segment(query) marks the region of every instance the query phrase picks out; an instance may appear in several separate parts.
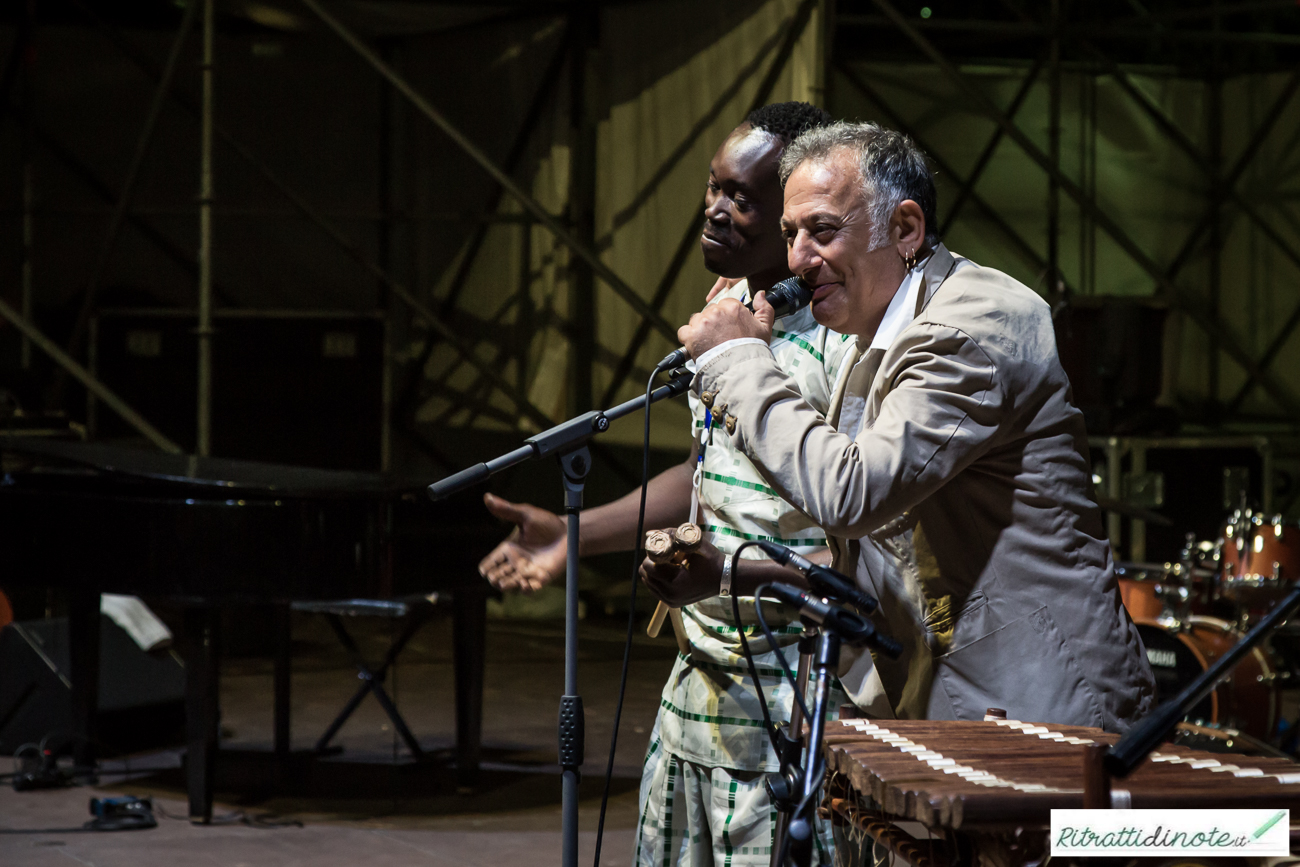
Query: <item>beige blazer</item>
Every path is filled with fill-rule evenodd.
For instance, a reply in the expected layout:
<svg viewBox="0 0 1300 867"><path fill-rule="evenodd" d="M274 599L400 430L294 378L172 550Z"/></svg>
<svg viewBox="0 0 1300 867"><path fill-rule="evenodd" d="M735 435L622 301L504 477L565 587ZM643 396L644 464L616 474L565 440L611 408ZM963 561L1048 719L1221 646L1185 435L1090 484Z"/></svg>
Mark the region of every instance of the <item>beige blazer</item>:
<svg viewBox="0 0 1300 867"><path fill-rule="evenodd" d="M954 256L940 245L925 268L915 317L884 352L865 353L833 399L828 420L805 404L764 347L752 344L725 349L700 369L693 388L711 391L737 420L732 438L780 494L823 527L835 542L836 564L881 601L876 622L907 648L901 660L845 660L845 687L860 705L906 718L981 719L988 707L1003 708L1013 719L1124 729L1150 708L1154 682L1137 632L1122 606L1099 510L1092 499L1085 427L1058 358L1049 307L1036 293L1006 275Z"/></svg>

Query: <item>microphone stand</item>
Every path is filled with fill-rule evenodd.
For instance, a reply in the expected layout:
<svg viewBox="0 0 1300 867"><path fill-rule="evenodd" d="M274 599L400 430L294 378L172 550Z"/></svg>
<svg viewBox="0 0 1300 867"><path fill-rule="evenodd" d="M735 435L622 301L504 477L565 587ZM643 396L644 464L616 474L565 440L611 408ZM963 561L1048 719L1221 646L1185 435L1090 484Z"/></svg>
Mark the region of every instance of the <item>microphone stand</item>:
<svg viewBox="0 0 1300 867"><path fill-rule="evenodd" d="M796 701L792 703L790 720L785 729L778 732L778 756L780 764L777 774L770 776L765 784L772 802L778 809L773 838L771 867L781 867L775 863L782 849L792 805L789 800L799 785L799 755L803 746L803 729L804 719L801 705ZM818 636L817 628L805 624L797 646L800 656L795 680L801 689L808 682L812 659Z"/></svg>
<svg viewBox="0 0 1300 867"><path fill-rule="evenodd" d="M827 703L829 699L830 677L838 667L842 638L830 625L824 623L817 630L816 648L812 658L812 668L815 674L815 692L805 753L805 768L798 792L799 800L789 817L785 833L790 837L789 860L796 867L811 867L815 846L815 829L814 818L820 805L816 796L822 785L822 779L816 772L823 746Z"/></svg>
<svg viewBox="0 0 1300 867"><path fill-rule="evenodd" d="M797 591L804 601L800 614L804 629L799 644L801 655L800 678L796 685L801 691L808 661L814 674L815 688L804 752L804 767L800 770L798 740L801 734L794 726L799 717L796 701L790 728L781 734L779 747L780 771L768 776L765 785L777 810L785 815L785 821L778 819L771 864L775 867L811 867L815 846L815 817L819 806L818 795L825 775L817 773L822 755L831 679L838 666L842 644L871 647L892 658L897 658L903 648L890 638L880 635L869 620L822 599L810 599L804 591ZM789 587L781 583L757 587L756 595L762 596L768 588ZM795 604L778 594L778 599L787 604Z"/></svg>
<svg viewBox="0 0 1300 867"><path fill-rule="evenodd" d="M644 395L604 411L595 410L576 417L526 439L525 445L490 461L478 464L428 486L427 493L432 500L439 500L486 480L494 474L529 460L556 455L561 463L567 520L564 693L561 698L559 716L559 759L562 770L562 867L578 867L578 787L585 749L583 705L577 690L578 626L578 594L580 519L585 479L590 469L591 457L587 444L595 435L607 431L611 421L644 409L648 412L648 404L683 394L689 387L693 374L684 370L674 370L671 382L651 392L648 400Z"/></svg>

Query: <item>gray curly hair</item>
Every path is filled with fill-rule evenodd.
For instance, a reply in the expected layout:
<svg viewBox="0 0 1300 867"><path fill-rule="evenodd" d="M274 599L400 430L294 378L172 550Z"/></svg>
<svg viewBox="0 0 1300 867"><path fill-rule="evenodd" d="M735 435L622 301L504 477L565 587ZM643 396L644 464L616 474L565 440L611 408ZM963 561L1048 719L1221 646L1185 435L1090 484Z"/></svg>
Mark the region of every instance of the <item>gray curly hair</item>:
<svg viewBox="0 0 1300 867"><path fill-rule="evenodd" d="M871 245L874 250L888 243L889 219L904 200L911 199L921 207L926 222L926 241L931 247L938 243L936 208L937 197L934 182L925 155L908 136L873 123L837 122L805 131L786 147L780 163L779 174L783 188L795 169L805 162L825 162L837 151L845 149L856 155L872 225Z"/></svg>

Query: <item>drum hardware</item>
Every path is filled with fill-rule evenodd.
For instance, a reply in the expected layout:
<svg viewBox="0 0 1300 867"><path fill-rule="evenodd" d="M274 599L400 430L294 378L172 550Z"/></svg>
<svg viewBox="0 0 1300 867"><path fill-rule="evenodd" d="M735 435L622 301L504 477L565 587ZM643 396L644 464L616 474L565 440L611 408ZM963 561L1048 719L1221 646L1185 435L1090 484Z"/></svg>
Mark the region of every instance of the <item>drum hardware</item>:
<svg viewBox="0 0 1300 867"><path fill-rule="evenodd" d="M1183 605L1189 602L1190 598L1190 591L1184 586L1157 583L1153 589L1156 597L1163 601Z"/></svg>
<svg viewBox="0 0 1300 867"><path fill-rule="evenodd" d="M1258 683L1285 689L1295 678L1293 672L1284 670L1261 673L1255 677Z"/></svg>
<svg viewBox="0 0 1300 867"><path fill-rule="evenodd" d="M1219 596L1246 608L1275 604L1288 590L1294 576L1300 572L1300 530L1284 521L1281 515L1266 516L1247 509L1238 509L1229 517L1218 544Z"/></svg>
<svg viewBox="0 0 1300 867"><path fill-rule="evenodd" d="M1124 605L1134 621L1181 621L1192 613L1193 594L1199 586L1208 587L1215 576L1211 571L1190 563L1135 563L1117 562L1114 567Z"/></svg>
<svg viewBox="0 0 1300 867"><path fill-rule="evenodd" d="M1179 723L1168 741L1174 745L1216 753L1252 756L1265 756L1288 759L1293 759L1288 753L1270 744L1234 728L1187 721Z"/></svg>
<svg viewBox="0 0 1300 867"><path fill-rule="evenodd" d="M1156 681L1156 700L1160 701L1177 693L1230 651L1243 634L1231 622L1201 615L1189 615L1184 618L1164 618L1135 621ZM1265 742L1274 736L1281 711L1280 689L1290 681L1290 673L1285 674L1270 647L1262 645L1250 649L1239 662L1187 716L1214 725L1231 725Z"/></svg>

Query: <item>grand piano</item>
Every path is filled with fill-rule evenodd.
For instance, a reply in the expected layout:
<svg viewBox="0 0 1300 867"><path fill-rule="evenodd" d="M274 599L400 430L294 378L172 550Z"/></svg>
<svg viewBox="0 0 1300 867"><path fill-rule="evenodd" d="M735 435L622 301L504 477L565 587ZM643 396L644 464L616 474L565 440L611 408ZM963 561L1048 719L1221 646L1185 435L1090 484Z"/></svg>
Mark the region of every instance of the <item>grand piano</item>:
<svg viewBox="0 0 1300 867"><path fill-rule="evenodd" d="M289 606L293 601L388 597L436 592L452 599L456 711L456 764L459 784L473 785L479 760L487 587L474 566L501 534L482 509L460 498L433 505L422 494L428 480L149 452L117 446L0 435L0 523L6 567L0 585L63 588L69 599L70 668L77 765L93 767L99 667L99 593L114 592L168 600L183 609L183 626L175 643L186 667L186 775L191 822L211 821L214 764L218 756L218 657L221 608L252 604L273 606L278 624L274 705L275 756L283 762L289 755Z"/></svg>

